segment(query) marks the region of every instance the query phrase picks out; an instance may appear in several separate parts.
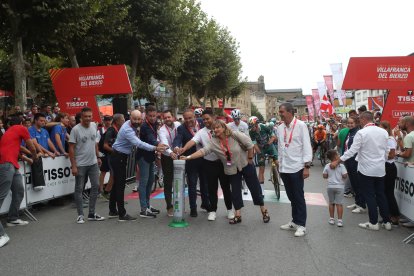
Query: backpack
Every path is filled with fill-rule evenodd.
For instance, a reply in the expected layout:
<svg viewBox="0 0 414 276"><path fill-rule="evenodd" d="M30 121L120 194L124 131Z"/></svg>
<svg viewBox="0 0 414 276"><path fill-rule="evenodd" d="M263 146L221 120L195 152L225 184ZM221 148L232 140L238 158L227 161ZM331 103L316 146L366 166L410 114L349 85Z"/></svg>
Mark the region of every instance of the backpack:
<svg viewBox="0 0 414 276"><path fill-rule="evenodd" d="M106 152L106 150L104 150L104 143L106 131L104 134L103 129L104 128L100 128L99 130L100 138L98 145L98 149L100 152L105 154Z"/></svg>

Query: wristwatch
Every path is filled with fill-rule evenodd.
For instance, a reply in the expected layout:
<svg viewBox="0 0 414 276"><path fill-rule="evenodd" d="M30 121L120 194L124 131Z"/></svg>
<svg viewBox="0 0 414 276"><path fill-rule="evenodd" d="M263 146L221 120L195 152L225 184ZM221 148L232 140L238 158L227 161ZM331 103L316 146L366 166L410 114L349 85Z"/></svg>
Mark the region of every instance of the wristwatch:
<svg viewBox="0 0 414 276"><path fill-rule="evenodd" d="M305 163L304 167L307 169L311 169L309 168L311 167L309 162Z"/></svg>

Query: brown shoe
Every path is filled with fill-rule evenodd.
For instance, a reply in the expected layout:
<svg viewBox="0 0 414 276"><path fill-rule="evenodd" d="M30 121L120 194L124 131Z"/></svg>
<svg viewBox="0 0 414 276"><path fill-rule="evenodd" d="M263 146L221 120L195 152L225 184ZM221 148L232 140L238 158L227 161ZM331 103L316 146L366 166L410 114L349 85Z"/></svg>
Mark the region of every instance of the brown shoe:
<svg viewBox="0 0 414 276"><path fill-rule="evenodd" d="M167 208L167 214L169 217L173 217L174 212L173 208L169 208L168 210Z"/></svg>

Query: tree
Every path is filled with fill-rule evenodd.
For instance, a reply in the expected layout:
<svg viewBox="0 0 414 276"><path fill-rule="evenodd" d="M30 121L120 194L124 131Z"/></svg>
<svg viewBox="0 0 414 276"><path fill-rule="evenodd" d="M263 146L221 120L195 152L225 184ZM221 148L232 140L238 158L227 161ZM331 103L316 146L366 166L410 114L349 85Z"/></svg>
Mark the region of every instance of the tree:
<svg viewBox="0 0 414 276"><path fill-rule="evenodd" d="M252 116L256 116L259 120L259 121L264 122L264 118L262 114L259 111L257 107L254 103L251 103L251 114Z"/></svg>

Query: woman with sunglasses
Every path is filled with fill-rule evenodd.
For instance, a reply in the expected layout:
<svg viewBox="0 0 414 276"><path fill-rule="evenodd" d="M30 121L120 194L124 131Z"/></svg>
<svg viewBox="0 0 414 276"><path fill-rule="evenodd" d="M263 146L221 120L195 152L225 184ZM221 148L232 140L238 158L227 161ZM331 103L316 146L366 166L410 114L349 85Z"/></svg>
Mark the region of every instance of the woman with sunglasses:
<svg viewBox="0 0 414 276"><path fill-rule="evenodd" d="M251 193L254 205L259 205L264 223L270 222L270 216L264 204L262 191L253 162L253 144L250 138L245 134L238 132L233 132L228 128L224 122L220 120L216 120L213 125L214 136L209 144L196 152L188 156L181 156L181 160L188 160L200 158L212 152L216 154L223 163L225 174L229 176L232 190L232 198L235 211L235 217L228 222L231 224L236 224L241 223L241 208L243 207L242 190L242 177L244 177L246 183Z"/></svg>

